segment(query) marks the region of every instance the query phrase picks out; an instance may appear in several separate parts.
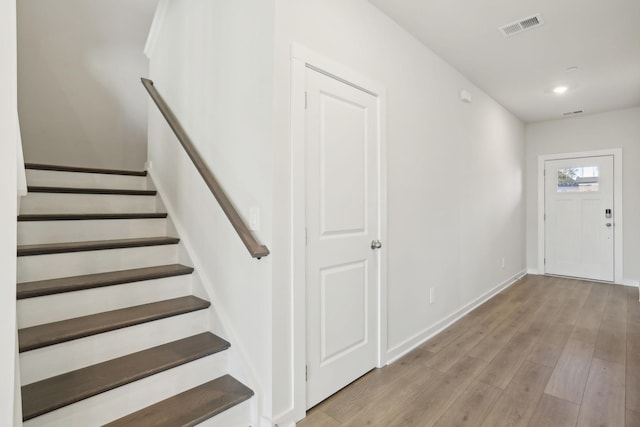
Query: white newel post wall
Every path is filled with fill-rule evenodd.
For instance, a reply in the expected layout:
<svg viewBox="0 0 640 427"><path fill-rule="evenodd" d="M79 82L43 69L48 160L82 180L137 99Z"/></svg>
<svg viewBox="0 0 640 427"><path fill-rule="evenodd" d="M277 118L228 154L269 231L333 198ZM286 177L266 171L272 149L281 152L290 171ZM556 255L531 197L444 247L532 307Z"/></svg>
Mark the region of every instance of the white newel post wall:
<svg viewBox="0 0 640 427"><path fill-rule="evenodd" d="M18 138L17 125L17 64L16 5L15 1L2 1L0 5L0 76L0 142L0 180L2 184L0 191L0 282L4 286L0 286L0 338L2 342L0 350L0 424L4 426L21 425L21 417L16 358L17 345L16 332L16 224L18 175L16 166Z"/></svg>
<svg viewBox="0 0 640 427"><path fill-rule="evenodd" d="M27 185L22 143L19 120L16 113L16 181L17 185L16 208L16 213L19 214L20 208L20 201L22 197L27 195ZM14 396L14 425L18 426L22 424L22 411L20 381L20 361L18 351L18 337L16 332L15 337L15 366L14 373L15 377ZM12 283L16 283L15 279Z"/></svg>
<svg viewBox="0 0 640 427"><path fill-rule="evenodd" d="M16 113L17 124L16 122L16 160L17 158L16 167L17 192L16 203L16 213L19 214L20 208L20 202L22 197L27 195L27 185L26 174L20 128L20 122ZM14 425L22 425L22 413L20 381L20 361L18 351L18 337L16 333L15 340L15 364L14 411Z"/></svg>

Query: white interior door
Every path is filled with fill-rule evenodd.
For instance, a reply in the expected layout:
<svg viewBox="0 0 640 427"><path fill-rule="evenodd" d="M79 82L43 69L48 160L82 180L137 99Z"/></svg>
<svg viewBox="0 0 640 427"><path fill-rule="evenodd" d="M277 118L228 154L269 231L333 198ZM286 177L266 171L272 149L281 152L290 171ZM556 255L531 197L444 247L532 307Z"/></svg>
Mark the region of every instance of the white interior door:
<svg viewBox="0 0 640 427"><path fill-rule="evenodd" d="M378 341L377 320L379 250L372 249L372 241L379 239L379 133L378 98L362 90L311 69L307 69L306 150L307 154L306 199L307 250L306 257L307 304L306 308L307 332L307 409L315 405L376 366Z"/></svg>
<svg viewBox="0 0 640 427"><path fill-rule="evenodd" d="M607 281L614 281L614 228L615 224L613 174L613 155L545 161L545 273Z"/></svg>

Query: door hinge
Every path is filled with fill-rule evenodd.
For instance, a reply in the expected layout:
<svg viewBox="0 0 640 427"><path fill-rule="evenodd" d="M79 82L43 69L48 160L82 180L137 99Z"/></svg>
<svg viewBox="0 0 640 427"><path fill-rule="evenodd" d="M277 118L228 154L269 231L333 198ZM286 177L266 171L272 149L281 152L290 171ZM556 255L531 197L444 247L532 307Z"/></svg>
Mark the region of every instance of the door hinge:
<svg viewBox="0 0 640 427"><path fill-rule="evenodd" d="M308 245L308 230L305 226L305 246Z"/></svg>
<svg viewBox="0 0 640 427"><path fill-rule="evenodd" d="M543 259L543 264L546 265L546 258Z"/></svg>
<svg viewBox="0 0 640 427"><path fill-rule="evenodd" d="M306 91L304 94L304 98L305 108L306 110L308 106L308 96Z"/></svg>
<svg viewBox="0 0 640 427"><path fill-rule="evenodd" d="M305 368L305 381L308 381L308 365L306 365Z"/></svg>
<svg viewBox="0 0 640 427"><path fill-rule="evenodd" d="M546 214L545 212L543 219L544 220L546 221Z"/></svg>

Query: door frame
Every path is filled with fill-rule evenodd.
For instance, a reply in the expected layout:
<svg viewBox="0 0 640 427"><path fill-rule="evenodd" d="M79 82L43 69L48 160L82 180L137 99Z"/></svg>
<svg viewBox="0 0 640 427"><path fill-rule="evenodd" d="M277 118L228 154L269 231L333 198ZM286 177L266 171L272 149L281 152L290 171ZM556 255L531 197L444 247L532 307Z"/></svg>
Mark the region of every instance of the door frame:
<svg viewBox="0 0 640 427"><path fill-rule="evenodd" d="M383 367L387 361L387 228L387 173L386 158L387 148L386 125L386 89L382 84L368 78L346 66L308 49L300 44L292 43L290 52L291 66L291 188L291 260L293 344L292 366L294 415L296 420L304 418L306 413L306 380L305 376L306 356L306 250L305 233L306 211L306 115L305 101L306 81L306 69L309 68L369 93L378 99L379 130L378 134L379 204L379 238L383 243L383 249L377 252L379 256L377 294L377 367Z"/></svg>
<svg viewBox="0 0 640 427"><path fill-rule="evenodd" d="M622 148L590 151L552 154L538 156L538 224L537 228L538 232L538 272L541 274L546 274L544 261L545 255L545 224L544 217L546 208L545 203L545 181L544 170L546 161L576 158L608 156L613 156L613 169L614 225L614 283L620 284L624 284L623 273L623 205L622 198L623 194L622 187Z"/></svg>

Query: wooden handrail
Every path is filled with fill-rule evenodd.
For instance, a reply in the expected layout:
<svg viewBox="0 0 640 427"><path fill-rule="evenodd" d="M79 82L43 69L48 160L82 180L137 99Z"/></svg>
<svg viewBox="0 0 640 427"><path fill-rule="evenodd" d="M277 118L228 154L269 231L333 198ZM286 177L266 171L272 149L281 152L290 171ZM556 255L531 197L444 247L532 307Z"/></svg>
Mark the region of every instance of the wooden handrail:
<svg viewBox="0 0 640 427"><path fill-rule="evenodd" d="M141 78L142 83L166 120L173 131L189 157L209 188L244 244L250 253L252 257L259 259L266 256L270 253L267 247L261 244L257 241L208 167L200 155L184 129L171 109L159 93L155 87L153 81L145 78Z"/></svg>

